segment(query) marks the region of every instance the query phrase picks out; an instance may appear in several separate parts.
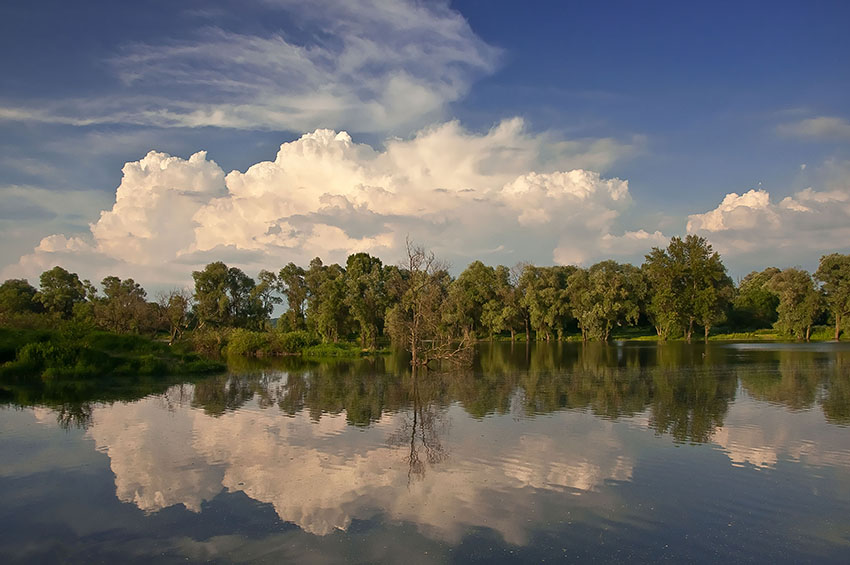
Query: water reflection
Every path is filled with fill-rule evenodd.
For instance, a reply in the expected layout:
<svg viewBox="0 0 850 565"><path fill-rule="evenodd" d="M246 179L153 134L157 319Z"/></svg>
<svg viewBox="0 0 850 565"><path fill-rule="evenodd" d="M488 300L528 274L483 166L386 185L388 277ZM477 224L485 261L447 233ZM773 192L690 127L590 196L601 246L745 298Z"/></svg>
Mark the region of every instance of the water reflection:
<svg viewBox="0 0 850 565"><path fill-rule="evenodd" d="M686 483L706 465L716 472L739 468L768 473L788 464L836 471L834 487L841 502L850 498L850 438L850 349L842 346L827 348L742 347L719 344L559 344L537 346L484 343L473 369L411 374L404 358L394 356L322 363L299 359L245 360L230 373L190 383L160 383L98 398L92 390L69 398L48 385L3 384L5 398L11 404L48 406L60 427L83 426L97 450L107 455L117 498L151 515L178 505L198 514L226 493L239 493L272 507L279 518L319 537L349 530L357 520L380 524L413 524L423 536L457 545L474 529L493 530L508 544L526 545L542 530L576 515L585 523L652 528L641 505L626 497L624 485L647 483L654 474ZM695 462L667 453L683 443ZM660 500L671 483L647 495L647 500Z"/></svg>

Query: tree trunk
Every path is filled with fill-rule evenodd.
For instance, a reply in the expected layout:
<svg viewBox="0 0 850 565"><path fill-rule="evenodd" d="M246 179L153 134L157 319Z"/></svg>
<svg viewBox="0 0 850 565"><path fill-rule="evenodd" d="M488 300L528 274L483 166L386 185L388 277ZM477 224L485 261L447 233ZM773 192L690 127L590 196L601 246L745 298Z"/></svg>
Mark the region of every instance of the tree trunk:
<svg viewBox="0 0 850 565"><path fill-rule="evenodd" d="M806 330L805 339L808 343L810 340L811 327L810 325L806 327Z"/></svg>
<svg viewBox="0 0 850 565"><path fill-rule="evenodd" d="M527 316L526 315L525 322L525 328L526 342L530 342L530 335L529 320Z"/></svg>
<svg viewBox="0 0 850 565"><path fill-rule="evenodd" d="M704 328L704 342L707 343L708 341L709 334L710 330L710 325L705 325Z"/></svg>
<svg viewBox="0 0 850 565"><path fill-rule="evenodd" d="M515 331L513 327L510 328L511 338L511 342L514 343L515 341Z"/></svg>
<svg viewBox="0 0 850 565"><path fill-rule="evenodd" d="M835 341L839 341L840 333L840 314L836 313L835 320L835 333L834 337Z"/></svg>
<svg viewBox="0 0 850 565"><path fill-rule="evenodd" d="M692 339L693 329L693 319L691 319L690 321L689 319L689 324L688 328L686 332L686 340L688 344L690 344Z"/></svg>

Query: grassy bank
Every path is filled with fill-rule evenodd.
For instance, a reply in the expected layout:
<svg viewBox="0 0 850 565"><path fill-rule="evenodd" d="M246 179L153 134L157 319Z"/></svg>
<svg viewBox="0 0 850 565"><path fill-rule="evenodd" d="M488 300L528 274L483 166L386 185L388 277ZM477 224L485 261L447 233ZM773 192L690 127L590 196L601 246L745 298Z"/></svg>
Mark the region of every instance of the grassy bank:
<svg viewBox="0 0 850 565"><path fill-rule="evenodd" d="M709 336L709 341L775 341L794 342L799 341L772 328L741 331L729 331L722 328L716 331L712 331ZM656 332L652 327L627 327L614 330L611 337L612 341L624 340L637 341L660 341ZM825 325L813 326L810 338L811 342L825 342L834 341L834 327ZM568 342L581 342L582 338L579 333L565 335L561 341ZM704 341L704 335L700 332L695 332L692 337L692 342ZM515 341L522 343L526 341L525 333L517 333ZM496 336L493 341L510 342L510 336ZM684 335L676 335L668 339L668 341L685 341ZM843 332L840 337L840 341L850 341L850 332ZM483 339L482 341L489 341L489 339ZM533 337L531 341L535 341Z"/></svg>
<svg viewBox="0 0 850 565"><path fill-rule="evenodd" d="M223 328L195 330L187 339L196 350L212 355L265 357L282 356L301 356L313 358L355 358L359 356L386 353L388 349L364 350L359 345L350 342L322 343L314 336L304 331L285 332L274 329L263 331L254 331L243 329Z"/></svg>
<svg viewBox="0 0 850 565"><path fill-rule="evenodd" d="M202 374L222 371L226 368L222 363L204 357L181 347L170 347L166 344L146 337L135 335L122 335L79 327L69 323L59 329L49 330L39 330L0 328L0 378L40 377L46 379L94 378L108 376L141 376Z"/></svg>

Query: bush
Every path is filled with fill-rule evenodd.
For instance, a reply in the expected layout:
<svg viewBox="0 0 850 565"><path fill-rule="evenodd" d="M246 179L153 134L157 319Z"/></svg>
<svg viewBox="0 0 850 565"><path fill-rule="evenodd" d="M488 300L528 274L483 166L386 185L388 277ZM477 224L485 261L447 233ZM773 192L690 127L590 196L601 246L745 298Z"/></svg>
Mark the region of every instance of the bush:
<svg viewBox="0 0 850 565"><path fill-rule="evenodd" d="M362 351L358 346L345 343L325 343L308 347L303 350L304 355L310 357L357 357L361 355Z"/></svg>
<svg viewBox="0 0 850 565"><path fill-rule="evenodd" d="M267 355L272 353L272 345L271 334L268 332L259 332L242 329L233 329L229 336L226 350L228 355Z"/></svg>
<svg viewBox="0 0 850 565"><path fill-rule="evenodd" d="M281 353L290 354L299 353L315 342L306 331L293 331L292 332L276 333L275 340Z"/></svg>
<svg viewBox="0 0 850 565"><path fill-rule="evenodd" d="M193 349L197 352L207 355L217 356L222 353L222 349L226 346L231 330L228 328L204 328L193 331L188 337Z"/></svg>

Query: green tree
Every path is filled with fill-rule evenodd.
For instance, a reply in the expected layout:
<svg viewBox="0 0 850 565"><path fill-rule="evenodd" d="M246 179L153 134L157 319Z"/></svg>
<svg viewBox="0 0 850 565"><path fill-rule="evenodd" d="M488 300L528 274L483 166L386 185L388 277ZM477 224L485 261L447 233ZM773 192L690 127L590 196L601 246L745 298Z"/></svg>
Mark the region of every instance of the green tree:
<svg viewBox="0 0 850 565"><path fill-rule="evenodd" d="M23 279L8 279L0 287L0 315L28 313L37 313L43 310L42 304L36 300L37 290L29 284L27 280Z"/></svg>
<svg viewBox="0 0 850 565"><path fill-rule="evenodd" d="M287 310L281 319L285 321L285 329L292 331L305 329L305 304L307 300L308 290L305 281L305 270L291 262L280 270L278 277L279 288L287 301Z"/></svg>
<svg viewBox="0 0 850 565"><path fill-rule="evenodd" d="M811 275L806 271L794 268L787 268L776 274L767 282L767 287L779 296L778 317L776 326L781 332L792 335L799 339L809 340L812 326L822 308L822 296L818 291Z"/></svg>
<svg viewBox="0 0 850 565"><path fill-rule="evenodd" d="M562 338L566 322L569 316L568 302L566 298L567 286L567 279L578 268L570 266L541 267L527 266L523 271L519 283L524 292L521 303L528 311L528 316L531 327L535 332L536 339L549 341L554 337Z"/></svg>
<svg viewBox="0 0 850 565"><path fill-rule="evenodd" d="M182 289L173 289L166 292L160 293L157 300L159 317L162 324L168 327L169 331L169 345L173 344L189 326L191 321L190 311L191 303L191 294L188 290Z"/></svg>
<svg viewBox="0 0 850 565"><path fill-rule="evenodd" d="M350 316L348 309L345 303L345 270L337 264L325 266L318 257L312 260L309 268L305 274L305 281L308 291L306 324L309 330L320 336L324 342L336 342L347 336Z"/></svg>
<svg viewBox="0 0 850 565"><path fill-rule="evenodd" d="M123 280L115 276L107 276L101 281L104 297L94 301L94 313L95 323L105 329L118 333L139 332L149 330L154 326L153 311L146 299L146 291L131 278Z"/></svg>
<svg viewBox="0 0 850 565"><path fill-rule="evenodd" d="M483 305L481 315L481 325L488 330L491 337L505 330L509 330L511 334L511 341L515 340L516 330L523 322L520 304L520 296L517 289L513 271L507 267L500 265L495 268L493 272L494 277L491 297Z"/></svg>
<svg viewBox="0 0 850 565"><path fill-rule="evenodd" d="M447 322L458 325L467 336L474 336L482 325L482 317L485 305L496 298L496 274L494 269L485 265L480 261L474 261L449 285L449 293L446 308L444 314Z"/></svg>
<svg viewBox="0 0 850 565"><path fill-rule="evenodd" d="M345 302L354 320L359 324L361 347L376 349L378 335L384 324L384 316L387 305L387 296L385 291L383 278L384 270L381 260L366 253L351 254L347 259L345 273Z"/></svg>
<svg viewBox="0 0 850 565"><path fill-rule="evenodd" d="M842 324L850 315L850 255L844 255L835 253L821 257L818 269L815 273L815 278L822 283L826 301L834 319L835 325L834 340L839 341Z"/></svg>
<svg viewBox="0 0 850 565"><path fill-rule="evenodd" d="M632 324L637 322L646 290L644 279L639 269L629 264L620 264L611 260L598 263L587 269L578 269L568 279L567 295L572 313L578 321L584 342L590 337L607 342L614 327L627 323Z"/></svg>
<svg viewBox="0 0 850 565"><path fill-rule="evenodd" d="M40 277L40 289L36 296L36 300L41 303L46 311L65 319L71 318L75 305L84 301L86 294L83 284L76 273L71 273L61 267L57 266L42 273Z"/></svg>
<svg viewBox="0 0 850 565"><path fill-rule="evenodd" d="M250 311L249 316L252 320L251 324L260 329L265 326L265 322L269 319L274 309L275 305L279 304L283 301L277 294L280 287L276 274L267 270L262 270L258 273L257 282L250 292Z"/></svg>
<svg viewBox="0 0 850 565"><path fill-rule="evenodd" d="M777 320L777 309L779 302L779 298L774 292L767 288L767 282L776 274L780 272L778 268L770 267L761 271L754 271L745 276L741 282L732 302L731 320L735 326L751 329L770 328Z"/></svg>
<svg viewBox="0 0 850 565"><path fill-rule="evenodd" d="M195 283L195 314L201 328L205 325L223 326L259 329L264 326L269 312L256 290L256 282L237 267L228 268L223 262L215 262L207 265L204 270L192 272Z"/></svg>
<svg viewBox="0 0 850 565"><path fill-rule="evenodd" d="M644 271L649 282L650 300L647 309L661 338L666 338L676 325L683 330L687 341L691 341L695 323L704 326L706 341L711 326L720 318L727 302L731 299L733 286L719 255L704 238L689 234L684 240L674 236L665 251L655 247L646 257Z"/></svg>
<svg viewBox="0 0 850 565"><path fill-rule="evenodd" d="M654 248L646 255L646 259L641 268L645 276L648 287L648 299L645 305L646 312L653 324L660 340L665 341L671 337L674 331L679 330L679 314L681 298L677 288L680 278L670 256L664 249Z"/></svg>

